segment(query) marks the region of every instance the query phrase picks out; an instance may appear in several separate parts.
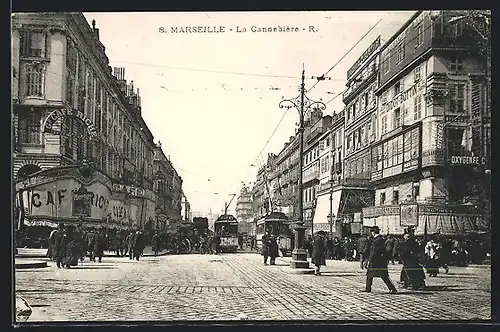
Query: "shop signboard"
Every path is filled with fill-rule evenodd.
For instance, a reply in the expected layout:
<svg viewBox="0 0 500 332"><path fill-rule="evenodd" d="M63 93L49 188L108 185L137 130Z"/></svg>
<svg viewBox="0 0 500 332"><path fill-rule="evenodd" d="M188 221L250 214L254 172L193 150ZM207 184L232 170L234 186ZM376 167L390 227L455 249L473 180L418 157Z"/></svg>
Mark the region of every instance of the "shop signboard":
<svg viewBox="0 0 500 332"><path fill-rule="evenodd" d="M122 193L126 193L131 196L138 197L145 197L145 191L144 189L126 185L118 184L113 184L113 191Z"/></svg>
<svg viewBox="0 0 500 332"><path fill-rule="evenodd" d="M475 166L484 165L488 162L486 157L478 156L463 156L453 155L451 156L450 157L450 163L453 165L460 165Z"/></svg>
<svg viewBox="0 0 500 332"><path fill-rule="evenodd" d="M111 219L111 223L123 225L128 225L129 218L128 217L128 206L121 200L116 199L112 199L110 200L109 211Z"/></svg>
<svg viewBox="0 0 500 332"><path fill-rule="evenodd" d="M418 226L418 204L401 204L400 209L401 213L400 214L400 220L401 226Z"/></svg>
<svg viewBox="0 0 500 332"><path fill-rule="evenodd" d="M55 122L60 119L65 117L70 116L81 121L86 127L90 136L92 137L96 137L98 136L96 128L91 119L86 116L83 112L69 109L58 109L50 113L43 124L42 132L56 134L60 134L60 132L56 131L54 127Z"/></svg>
<svg viewBox="0 0 500 332"><path fill-rule="evenodd" d="M24 190L23 194L25 208L28 217L68 220L78 220L81 218L101 221L106 219L111 194L109 188L96 180L86 186L74 178L64 178L56 180L40 184L29 189Z"/></svg>

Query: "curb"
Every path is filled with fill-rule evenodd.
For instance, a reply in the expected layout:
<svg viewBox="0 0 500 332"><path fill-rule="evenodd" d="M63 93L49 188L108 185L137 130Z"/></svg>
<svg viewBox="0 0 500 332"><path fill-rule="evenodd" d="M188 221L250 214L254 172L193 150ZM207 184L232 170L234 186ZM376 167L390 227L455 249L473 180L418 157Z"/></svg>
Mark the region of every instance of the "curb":
<svg viewBox="0 0 500 332"><path fill-rule="evenodd" d="M30 262L16 262L15 264L15 268L18 269L24 269L37 268L41 268L48 267L47 262L43 261L32 261Z"/></svg>
<svg viewBox="0 0 500 332"><path fill-rule="evenodd" d="M290 267L282 267L282 269L285 273L301 275L308 274L314 274L314 269L303 269L299 268L295 269Z"/></svg>

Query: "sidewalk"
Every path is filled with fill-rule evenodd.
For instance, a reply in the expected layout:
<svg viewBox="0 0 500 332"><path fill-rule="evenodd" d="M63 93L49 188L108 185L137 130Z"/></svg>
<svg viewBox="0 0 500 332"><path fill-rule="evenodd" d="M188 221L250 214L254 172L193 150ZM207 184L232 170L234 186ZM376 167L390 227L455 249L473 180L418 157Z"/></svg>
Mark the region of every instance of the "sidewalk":
<svg viewBox="0 0 500 332"><path fill-rule="evenodd" d="M17 258L46 258L47 249L29 248L18 248L18 253L14 256ZM154 256L153 249L148 245L144 250L144 257ZM116 257L116 252L106 251L104 253L104 257ZM161 250L158 252L158 256L163 256L168 254L168 250Z"/></svg>

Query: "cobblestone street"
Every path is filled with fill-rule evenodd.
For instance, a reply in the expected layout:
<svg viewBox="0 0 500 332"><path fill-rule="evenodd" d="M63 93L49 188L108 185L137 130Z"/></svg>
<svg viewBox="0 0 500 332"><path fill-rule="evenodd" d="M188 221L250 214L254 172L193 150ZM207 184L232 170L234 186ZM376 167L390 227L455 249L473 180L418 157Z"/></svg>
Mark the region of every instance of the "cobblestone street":
<svg viewBox="0 0 500 332"><path fill-rule="evenodd" d="M445 319L489 319L491 303L491 266L476 266L465 268L451 268L449 274L427 279L429 291L415 292L400 290L400 294L389 295L382 281L376 278L372 294L360 293L364 285L365 274L356 262L328 261L321 276L292 274L287 272L289 258L278 258L276 266L263 266L260 255L239 253L222 255L187 255L152 257L144 257L138 262L124 258L106 257L101 264L87 261L71 269L58 269L51 261L48 268L16 270L16 294L26 299L34 310L28 322L45 321L180 320L235 320L244 317L250 320L328 320ZM391 278L395 282L399 280L400 265L390 265Z"/></svg>

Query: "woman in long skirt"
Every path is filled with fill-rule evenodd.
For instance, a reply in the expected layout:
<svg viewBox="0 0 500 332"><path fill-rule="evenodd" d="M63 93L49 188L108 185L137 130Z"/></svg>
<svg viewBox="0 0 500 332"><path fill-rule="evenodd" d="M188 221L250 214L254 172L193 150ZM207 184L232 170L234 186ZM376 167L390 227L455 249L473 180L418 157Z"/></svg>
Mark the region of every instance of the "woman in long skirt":
<svg viewBox="0 0 500 332"><path fill-rule="evenodd" d="M425 287L425 273L421 264L418 259L418 244L415 240L412 235L408 234L404 234L404 241L401 245L401 258L403 262L403 266L401 274L400 280L403 285L403 288L409 288L415 290L423 290Z"/></svg>

